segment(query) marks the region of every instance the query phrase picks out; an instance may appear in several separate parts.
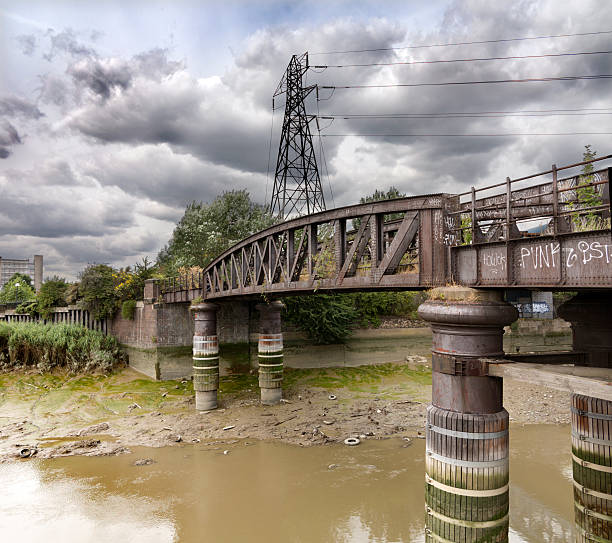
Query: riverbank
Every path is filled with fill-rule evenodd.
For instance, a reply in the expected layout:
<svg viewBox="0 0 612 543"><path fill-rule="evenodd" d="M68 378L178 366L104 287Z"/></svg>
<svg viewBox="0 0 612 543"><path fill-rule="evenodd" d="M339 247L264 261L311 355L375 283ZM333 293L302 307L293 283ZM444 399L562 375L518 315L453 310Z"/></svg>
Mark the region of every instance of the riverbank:
<svg viewBox="0 0 612 543"><path fill-rule="evenodd" d="M0 374L0 462L14 459L25 449L37 451L35 456L45 458L75 455L103 456L127 453L134 446L161 446L217 440L225 443L238 439L274 440L301 446L339 442L349 437L368 439L404 437L410 440L424 437L426 407L431 397L431 373L427 357L413 356L406 363L336 368L286 369L284 399L280 406L268 407L260 405L256 373L222 376L219 395L220 409L204 413L195 412L193 387L190 381L151 381L127 367L108 375L83 375L23 373L17 372ZM570 422L570 394L527 384L506 380L504 384L505 405L513 422L522 424L539 423L565 424Z"/></svg>

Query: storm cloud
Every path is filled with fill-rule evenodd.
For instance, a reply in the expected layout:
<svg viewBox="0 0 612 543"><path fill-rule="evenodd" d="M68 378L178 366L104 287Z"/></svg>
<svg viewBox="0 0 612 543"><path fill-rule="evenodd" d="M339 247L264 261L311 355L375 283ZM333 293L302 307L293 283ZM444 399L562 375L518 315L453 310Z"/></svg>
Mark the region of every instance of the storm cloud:
<svg viewBox="0 0 612 543"><path fill-rule="evenodd" d="M49 270L72 276L89 261L126 265L146 255L153 256L165 243L188 201L211 201L224 190L246 188L260 204L269 199L284 107L284 95L271 99L292 55L309 51L310 68L304 83L320 87L307 98L307 114L337 117L310 123L328 206L353 204L362 196L391 185L408 194L456 192L549 168L551 164L579 160L586 143L606 154L609 136L529 136L512 134L610 132L610 117L593 110L608 107L609 80L400 87L372 86L612 74L612 57L608 54L522 59L411 64L416 61L471 59L608 50L609 34L424 48L413 46L590 32L595 21L612 21L612 6L592 0L560 6L557 2L523 0L503 7L485 0L441 2L445 7L413 15L391 2L383 9L369 2L373 15L329 16L323 6L312 8L323 15L315 21L301 18L253 23L259 8L245 4L240 20L246 27L231 46L232 54L223 69L208 72L205 59L230 47L198 29L191 34L171 31L157 38L127 6L117 32L110 23L95 29L96 19L32 33L20 27L12 41L16 56L32 66L26 91L3 87L0 108L0 236L0 254L19 237L25 255L42 252ZM297 8L274 1L278 13ZM544 109L591 110L556 113ZM342 118L356 114L388 117ZM156 14L169 20L182 14ZM198 10L202 21L210 14ZM322 141L326 161L319 155ZM189 40L191 49L180 48ZM323 54L336 51L361 52Z"/></svg>

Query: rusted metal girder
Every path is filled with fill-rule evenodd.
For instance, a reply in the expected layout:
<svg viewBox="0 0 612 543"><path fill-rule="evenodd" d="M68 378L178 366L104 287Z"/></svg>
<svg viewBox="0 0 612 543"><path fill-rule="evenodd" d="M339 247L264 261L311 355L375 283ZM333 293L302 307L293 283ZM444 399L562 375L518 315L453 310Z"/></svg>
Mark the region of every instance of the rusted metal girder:
<svg viewBox="0 0 612 543"><path fill-rule="evenodd" d="M579 175L558 180L557 172L587 163L582 163L549 169L545 172L476 189L461 195L436 194L355 205L309 215L272 226L245 239L222 254L201 273L163 281L161 288L164 302L189 301L200 296L206 299L268 295L281 296L318 291L422 289L453 283L473 287L501 288L612 289L609 177L611 168L594 171L584 178ZM587 208L579 201L585 183L599 201ZM552 180L529 187L512 188L518 183L552 173ZM525 230L524 220L538 220L542 231L535 235ZM459 202L468 195L470 202ZM591 162L612 157L608 155Z"/></svg>

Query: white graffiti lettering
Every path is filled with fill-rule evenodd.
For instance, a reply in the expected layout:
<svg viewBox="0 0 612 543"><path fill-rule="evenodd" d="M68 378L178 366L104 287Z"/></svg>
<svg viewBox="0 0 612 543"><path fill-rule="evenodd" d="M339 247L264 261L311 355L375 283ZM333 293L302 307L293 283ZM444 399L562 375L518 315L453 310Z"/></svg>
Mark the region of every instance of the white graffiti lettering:
<svg viewBox="0 0 612 543"><path fill-rule="evenodd" d="M520 267L525 268L527 258L527 263L531 263L533 269L554 268L556 267L556 261L555 257L560 251L560 244L557 242L552 242L544 245L540 245L528 247L521 247L521 258Z"/></svg>
<svg viewBox="0 0 612 543"><path fill-rule="evenodd" d="M495 275L506 270L506 258L505 254L501 253L497 253L489 254L491 253L482 255L482 263L484 267L490 268L489 271L491 274Z"/></svg>

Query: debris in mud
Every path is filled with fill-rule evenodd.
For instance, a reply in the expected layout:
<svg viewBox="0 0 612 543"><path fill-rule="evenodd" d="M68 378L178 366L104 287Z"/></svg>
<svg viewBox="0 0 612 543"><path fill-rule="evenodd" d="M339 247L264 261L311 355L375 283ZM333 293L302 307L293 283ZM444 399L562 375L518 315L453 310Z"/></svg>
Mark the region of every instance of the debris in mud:
<svg viewBox="0 0 612 543"><path fill-rule="evenodd" d="M349 437L344 440L344 444L350 446L355 446L360 444L360 440L357 438L353 437Z"/></svg>
<svg viewBox="0 0 612 543"><path fill-rule="evenodd" d="M19 452L19 456L22 458L28 458L33 456L37 454L38 450L34 447L23 447Z"/></svg>
<svg viewBox="0 0 612 543"><path fill-rule="evenodd" d="M328 467L329 470L333 470L339 467L339 465L337 464L330 464Z"/></svg>
<svg viewBox="0 0 612 543"><path fill-rule="evenodd" d="M66 455L70 454L76 450L81 449L88 449L98 447L102 441L95 439L90 440L86 440L76 441L61 445L52 449L52 456L62 455Z"/></svg>
<svg viewBox="0 0 612 543"><path fill-rule="evenodd" d="M97 434L109 430L110 426L108 423L104 422L82 429L75 435L80 436L84 436L88 435Z"/></svg>
<svg viewBox="0 0 612 543"><path fill-rule="evenodd" d="M223 427L224 432L225 430L229 430L235 428L235 425L230 425Z"/></svg>
<svg viewBox="0 0 612 543"><path fill-rule="evenodd" d="M150 465L156 463L153 459L149 458L145 458L147 459L139 459L132 463L134 464L131 465L138 466L143 466Z"/></svg>

